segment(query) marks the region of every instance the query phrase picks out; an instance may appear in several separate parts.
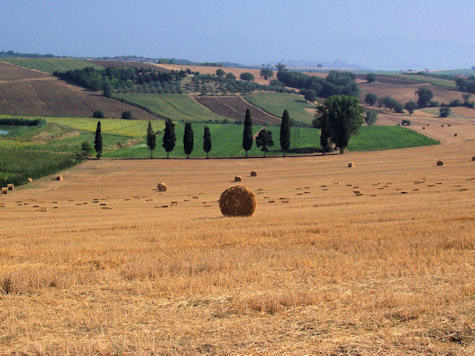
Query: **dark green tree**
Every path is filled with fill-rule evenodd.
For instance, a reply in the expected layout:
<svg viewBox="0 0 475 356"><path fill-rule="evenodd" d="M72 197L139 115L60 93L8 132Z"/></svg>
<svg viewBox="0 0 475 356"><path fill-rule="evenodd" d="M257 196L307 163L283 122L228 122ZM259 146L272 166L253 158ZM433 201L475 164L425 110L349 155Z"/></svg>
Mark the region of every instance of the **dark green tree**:
<svg viewBox="0 0 475 356"><path fill-rule="evenodd" d="M153 156L153 150L155 150L156 146L156 135L153 130L152 126L151 121L149 121L147 129L147 146L149 147L150 151L150 157L152 160Z"/></svg>
<svg viewBox="0 0 475 356"><path fill-rule="evenodd" d="M251 114L248 108L246 111L244 123L243 136L243 141L242 146L246 153L246 159L248 156L248 152L251 148L253 143L252 126L252 123Z"/></svg>
<svg viewBox="0 0 475 356"><path fill-rule="evenodd" d="M417 108L417 104L413 101L407 101L404 107L408 112L411 116L413 113Z"/></svg>
<svg viewBox="0 0 475 356"><path fill-rule="evenodd" d="M101 158L102 154L102 141L101 126L101 122L99 121L98 120L97 125L95 135L94 147L96 152L96 158L99 159Z"/></svg>
<svg viewBox="0 0 475 356"><path fill-rule="evenodd" d="M415 94L419 96L418 97L417 105L419 108L426 107L430 105L430 102L433 97L433 92L429 89L425 87L419 87L415 92Z"/></svg>
<svg viewBox="0 0 475 356"><path fill-rule="evenodd" d="M169 157L169 153L174 149L176 141L175 126L171 119L167 119L165 122L165 129L163 139L163 147L167 153L167 160Z"/></svg>
<svg viewBox="0 0 475 356"><path fill-rule="evenodd" d="M365 121L369 127L370 126L373 125L377 120L377 115L378 115L376 111L372 110L367 110L366 112Z"/></svg>
<svg viewBox="0 0 475 356"><path fill-rule="evenodd" d="M121 118L124 119L133 119L132 113L129 111L125 111L123 112L122 113Z"/></svg>
<svg viewBox="0 0 475 356"><path fill-rule="evenodd" d="M236 78L234 74L230 72L229 72L226 74L226 78L230 80L235 80Z"/></svg>
<svg viewBox="0 0 475 356"><path fill-rule="evenodd" d="M273 71L269 68L262 68L260 72L261 77L263 77L266 81L269 77L270 79L273 75Z"/></svg>
<svg viewBox="0 0 475 356"><path fill-rule="evenodd" d="M220 68L216 70L216 75L219 77L223 77L225 74L224 70Z"/></svg>
<svg viewBox="0 0 475 356"><path fill-rule="evenodd" d="M248 72L245 72L240 74L240 79L246 81L254 81L254 75Z"/></svg>
<svg viewBox="0 0 475 356"><path fill-rule="evenodd" d="M369 105L369 106L373 106L377 101L378 98L377 95L372 93L367 93L365 97L365 103Z"/></svg>
<svg viewBox="0 0 475 356"><path fill-rule="evenodd" d="M442 107L440 107L439 112L439 117L444 118L449 116L451 111L450 107L444 106Z"/></svg>
<svg viewBox="0 0 475 356"><path fill-rule="evenodd" d="M206 157L208 160L209 156L209 152L211 149L212 145L211 138L211 134L208 126L204 127L203 142L203 149L206 153Z"/></svg>
<svg viewBox="0 0 475 356"><path fill-rule="evenodd" d="M373 73L368 73L366 77L367 82L372 83L370 82L374 82L376 79L376 75Z"/></svg>
<svg viewBox="0 0 475 356"><path fill-rule="evenodd" d="M266 157L266 153L269 151L269 147L273 147L274 143L272 139L272 132L267 130L264 128L259 131L259 132L256 138L256 146L261 147L261 151L264 153L264 157Z"/></svg>
<svg viewBox="0 0 475 356"><path fill-rule="evenodd" d="M322 115L319 121L320 131L320 144L322 148L322 153L323 155L327 152L329 151L330 142L330 135L329 131L328 118L326 115ZM321 112L323 106L321 106L317 109L317 113Z"/></svg>
<svg viewBox="0 0 475 356"><path fill-rule="evenodd" d="M283 152L284 158L290 146L290 121L289 117L288 112L287 110L284 110L281 122L280 133L280 141L281 151Z"/></svg>
<svg viewBox="0 0 475 356"><path fill-rule="evenodd" d="M189 158L191 153L193 150L193 146L194 142L193 137L193 132L192 127L190 122L185 122L185 127L183 139L184 149L187 156L187 160Z"/></svg>
<svg viewBox="0 0 475 356"><path fill-rule="evenodd" d="M109 98L112 96L112 88L110 83L107 79L103 84L103 92L104 96L105 96Z"/></svg>
<svg viewBox="0 0 475 356"><path fill-rule="evenodd" d="M471 96L471 94L462 94L462 96L464 100L464 103L466 106Z"/></svg>
<svg viewBox="0 0 475 356"><path fill-rule="evenodd" d="M342 155L348 144L351 135L357 133L363 121L362 114L363 110L360 106L357 98L352 96L342 95L335 95L326 99L323 105L318 108L318 111L321 116L321 123L325 121L328 122L328 133L331 140L335 144Z"/></svg>
<svg viewBox="0 0 475 356"><path fill-rule="evenodd" d="M81 143L80 150L79 154L77 154L77 157L82 160L85 159L93 153L93 149L91 145L88 141L85 141Z"/></svg>
<svg viewBox="0 0 475 356"><path fill-rule="evenodd" d="M317 94L315 90L313 89L302 89L301 91L300 89L300 94L304 95L305 100L312 102L314 102L317 98Z"/></svg>
<svg viewBox="0 0 475 356"><path fill-rule="evenodd" d="M93 118L104 118L104 114L101 110L97 110L93 112Z"/></svg>

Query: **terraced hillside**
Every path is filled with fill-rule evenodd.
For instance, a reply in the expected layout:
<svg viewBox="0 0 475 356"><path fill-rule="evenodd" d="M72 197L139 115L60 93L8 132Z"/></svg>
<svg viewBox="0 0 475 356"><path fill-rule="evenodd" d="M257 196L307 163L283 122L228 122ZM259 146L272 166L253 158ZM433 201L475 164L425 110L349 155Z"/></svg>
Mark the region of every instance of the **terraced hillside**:
<svg viewBox="0 0 475 356"><path fill-rule="evenodd" d="M213 112L239 121L244 120L246 109L250 110L253 123L260 124L267 124L271 125L280 123L280 119L267 113L245 101L239 96L194 96L195 100L206 107Z"/></svg>

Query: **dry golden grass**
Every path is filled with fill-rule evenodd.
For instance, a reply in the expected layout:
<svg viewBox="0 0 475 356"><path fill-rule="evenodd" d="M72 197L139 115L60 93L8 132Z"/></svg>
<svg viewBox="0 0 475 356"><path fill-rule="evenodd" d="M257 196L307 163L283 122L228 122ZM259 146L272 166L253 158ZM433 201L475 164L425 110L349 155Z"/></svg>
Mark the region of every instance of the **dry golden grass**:
<svg viewBox="0 0 475 356"><path fill-rule="evenodd" d="M475 188L474 141L433 147L318 157L233 160L176 160L90 161L63 173L64 182L40 179L1 198L0 265L0 345L0 353L23 352L42 354L265 354L438 354L467 355L475 353L474 318L474 274ZM237 173L256 194L258 205L252 218L224 218L216 200ZM168 182L169 188L164 194L155 190L157 179ZM247 177L251 168L259 171L258 177ZM349 161L357 163L355 169L346 167ZM444 166L436 167L436 160L444 160Z"/></svg>

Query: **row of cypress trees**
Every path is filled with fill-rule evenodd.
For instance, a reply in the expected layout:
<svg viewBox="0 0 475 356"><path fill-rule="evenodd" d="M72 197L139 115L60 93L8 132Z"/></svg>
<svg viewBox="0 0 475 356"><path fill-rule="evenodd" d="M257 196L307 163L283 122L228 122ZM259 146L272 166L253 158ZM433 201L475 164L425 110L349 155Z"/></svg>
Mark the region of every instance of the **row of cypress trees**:
<svg viewBox="0 0 475 356"><path fill-rule="evenodd" d="M284 110L280 129L280 142L281 150L285 156L289 149L290 145L290 120L287 110ZM165 128L163 134L163 147L167 154L167 158L169 158L169 153L174 149L176 141L175 125L169 118L165 122ZM243 132L243 139L242 146L246 153L246 159L248 156L248 152L252 147L254 139L252 131L252 120L250 111L247 108L245 116ZM256 137L256 144L265 155L274 144L272 138L272 132L263 128L258 133ZM191 124L192 123L186 122L185 127L183 140L185 153L188 159L193 150L194 142L194 135ZM151 121L149 121L147 129L147 145L150 151L150 158L153 158L153 152L156 147L156 137L160 132L154 132L152 126ZM101 124L99 120L97 124L94 146L98 160L102 154L102 143ZM209 153L212 147L210 128L206 126L203 133L203 149L206 153L206 158L209 158Z"/></svg>

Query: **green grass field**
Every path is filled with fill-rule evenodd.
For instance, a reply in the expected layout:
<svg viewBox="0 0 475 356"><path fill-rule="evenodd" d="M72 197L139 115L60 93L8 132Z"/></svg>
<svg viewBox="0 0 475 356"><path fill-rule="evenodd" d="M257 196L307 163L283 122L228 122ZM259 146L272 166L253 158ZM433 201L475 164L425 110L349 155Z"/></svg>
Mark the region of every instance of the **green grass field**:
<svg viewBox="0 0 475 356"><path fill-rule="evenodd" d="M283 111L287 109L291 119L301 123L310 125L315 115L308 111L316 107L307 103L301 95L285 93L259 93L257 94L249 94L244 96L245 100L258 107L270 114L278 117L282 117Z"/></svg>
<svg viewBox="0 0 475 356"><path fill-rule="evenodd" d="M349 151L366 151L413 147L438 144L439 142L406 128L393 126L366 126L361 128L359 134L351 139L348 147ZM242 126L233 124L193 124L194 136L194 149L190 157L195 158L205 157L205 153L202 149L203 126L210 127L212 138L212 148L209 157L243 157L245 153L241 146L242 138ZM308 153L317 152L321 149L319 141L319 130L311 128L299 128L291 128L291 142L290 153ZM105 157L149 158L150 152L147 145L143 142L136 145L106 153ZM186 157L183 147L183 136L184 126L177 123L176 128L177 139L175 148L170 154L170 158L181 158ZM271 149L271 156L280 156L279 133L280 127L270 127L275 145ZM154 152L154 157L159 158L167 157L162 145L162 136L157 136L157 148ZM261 156L262 153L255 144L249 152L249 156ZM253 126L253 132L257 132L262 126Z"/></svg>
<svg viewBox="0 0 475 356"><path fill-rule="evenodd" d="M116 94L115 97L119 98L131 103L136 104L147 109L157 115L165 119L169 118L175 121L206 122L210 120L217 120L221 121L226 119L230 120L230 119L212 112L185 94Z"/></svg>
<svg viewBox="0 0 475 356"><path fill-rule="evenodd" d="M441 79L427 76L412 74L390 74L386 75L389 76L410 80L417 82L428 83L438 86L445 87L443 88L455 89L456 85L454 80Z"/></svg>
<svg viewBox="0 0 475 356"><path fill-rule="evenodd" d="M1 58L1 60L9 63L45 72L52 73L56 71L64 71L78 69L82 69L86 67L93 67L97 69L102 69L102 67L89 61L79 59L69 58Z"/></svg>

